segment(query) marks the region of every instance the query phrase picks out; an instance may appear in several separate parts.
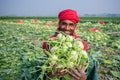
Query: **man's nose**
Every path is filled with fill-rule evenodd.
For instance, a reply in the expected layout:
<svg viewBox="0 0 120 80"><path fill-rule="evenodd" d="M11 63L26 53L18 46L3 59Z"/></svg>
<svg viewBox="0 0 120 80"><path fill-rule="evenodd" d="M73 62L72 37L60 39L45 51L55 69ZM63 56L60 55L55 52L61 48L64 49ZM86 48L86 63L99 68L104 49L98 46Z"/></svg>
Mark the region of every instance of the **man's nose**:
<svg viewBox="0 0 120 80"><path fill-rule="evenodd" d="M66 30L69 30L69 25L66 25Z"/></svg>

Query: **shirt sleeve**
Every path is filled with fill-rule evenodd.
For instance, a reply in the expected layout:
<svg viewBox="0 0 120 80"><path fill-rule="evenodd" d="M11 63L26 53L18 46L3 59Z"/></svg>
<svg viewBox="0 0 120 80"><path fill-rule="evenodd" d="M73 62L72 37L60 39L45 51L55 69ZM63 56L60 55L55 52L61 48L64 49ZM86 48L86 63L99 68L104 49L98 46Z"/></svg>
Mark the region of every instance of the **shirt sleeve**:
<svg viewBox="0 0 120 80"><path fill-rule="evenodd" d="M47 42L48 40L48 39L44 41L42 45L42 49L44 49L48 51L49 50L49 46ZM58 35L55 34L51 36L50 37L50 38L54 38Z"/></svg>
<svg viewBox="0 0 120 80"><path fill-rule="evenodd" d="M83 39L82 42L84 46L84 50L87 51L88 49L88 45Z"/></svg>
<svg viewBox="0 0 120 80"><path fill-rule="evenodd" d="M47 43L47 39L44 43L43 41L42 48L48 51L49 49L49 45Z"/></svg>

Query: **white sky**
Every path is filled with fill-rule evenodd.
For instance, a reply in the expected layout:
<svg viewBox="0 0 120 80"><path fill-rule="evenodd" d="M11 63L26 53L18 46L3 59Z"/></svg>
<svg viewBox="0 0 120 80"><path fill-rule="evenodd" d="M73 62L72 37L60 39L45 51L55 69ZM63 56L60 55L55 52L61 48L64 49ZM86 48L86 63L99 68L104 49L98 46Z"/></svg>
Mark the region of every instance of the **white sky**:
<svg viewBox="0 0 120 80"><path fill-rule="evenodd" d="M79 15L88 14L98 14L107 13L120 14L120 0L0 0L0 16L7 16L11 15L20 16L57 16L58 14L61 10L69 8L74 9L78 12Z"/></svg>

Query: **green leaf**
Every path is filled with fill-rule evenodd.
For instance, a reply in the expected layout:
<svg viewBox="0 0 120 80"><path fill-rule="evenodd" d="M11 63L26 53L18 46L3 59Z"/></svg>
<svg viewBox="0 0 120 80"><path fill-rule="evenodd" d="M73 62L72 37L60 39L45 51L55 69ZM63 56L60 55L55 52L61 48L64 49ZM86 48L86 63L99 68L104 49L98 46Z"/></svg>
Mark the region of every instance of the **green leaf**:
<svg viewBox="0 0 120 80"><path fill-rule="evenodd" d="M120 80L120 72L114 71L109 71L111 72L113 76L118 77Z"/></svg>

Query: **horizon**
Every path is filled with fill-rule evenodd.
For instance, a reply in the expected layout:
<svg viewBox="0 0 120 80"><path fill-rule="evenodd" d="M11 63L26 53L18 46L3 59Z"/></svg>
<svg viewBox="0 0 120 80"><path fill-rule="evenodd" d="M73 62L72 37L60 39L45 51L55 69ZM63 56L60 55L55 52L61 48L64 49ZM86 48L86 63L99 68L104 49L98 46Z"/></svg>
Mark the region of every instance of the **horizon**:
<svg viewBox="0 0 120 80"><path fill-rule="evenodd" d="M114 14L106 13L103 13L99 14L89 14L77 15L80 17L120 17L120 14ZM12 15L6 15L4 16L0 16L1 17L59 17L57 16L53 16L55 15L51 16L52 15L43 16L35 15L31 16L27 15L29 16L25 16L23 15L24 16Z"/></svg>

